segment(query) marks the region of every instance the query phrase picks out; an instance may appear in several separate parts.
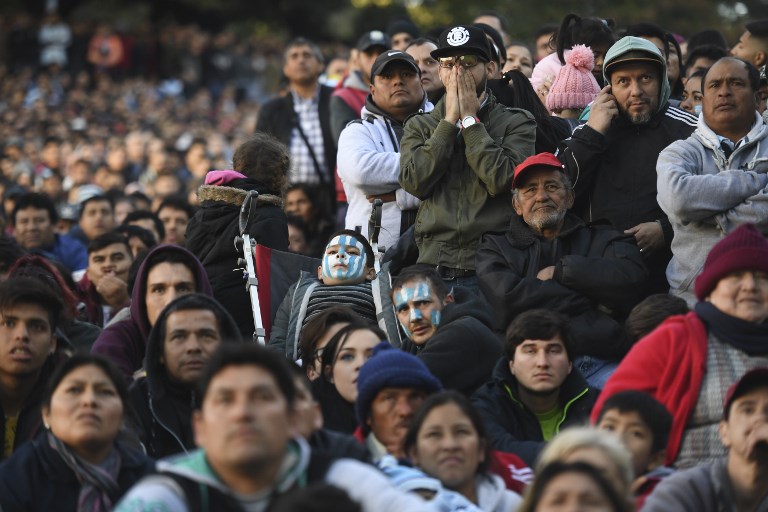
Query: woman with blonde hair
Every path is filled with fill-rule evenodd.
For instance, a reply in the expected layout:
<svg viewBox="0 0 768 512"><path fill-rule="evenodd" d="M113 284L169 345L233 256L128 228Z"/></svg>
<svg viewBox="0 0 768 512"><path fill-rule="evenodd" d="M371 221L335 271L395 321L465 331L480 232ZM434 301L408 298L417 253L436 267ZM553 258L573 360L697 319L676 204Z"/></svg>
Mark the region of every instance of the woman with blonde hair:
<svg viewBox="0 0 768 512"><path fill-rule="evenodd" d="M628 451L617 439L591 427L574 427L561 432L550 442L541 454L536 467L537 475L553 462L571 463L580 462L589 464L599 470L613 486L622 498L631 504L631 486L634 478L631 457Z"/></svg>

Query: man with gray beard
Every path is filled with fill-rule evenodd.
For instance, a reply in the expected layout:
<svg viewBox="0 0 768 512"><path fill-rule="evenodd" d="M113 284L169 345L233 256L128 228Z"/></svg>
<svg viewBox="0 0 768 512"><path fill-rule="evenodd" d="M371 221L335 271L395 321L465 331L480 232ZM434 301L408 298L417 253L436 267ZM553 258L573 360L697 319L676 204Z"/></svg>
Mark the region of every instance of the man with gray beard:
<svg viewBox="0 0 768 512"><path fill-rule="evenodd" d="M516 214L504 234L483 236L477 251L476 266L481 291L495 312L498 329L504 330L516 316L530 309L539 308L557 311L569 316L573 340L574 365L581 371L592 387L600 388L630 346L623 336L622 324L629 311L642 298L642 285L649 276L632 236L600 224L589 225L567 210L574 204L574 190L563 166L552 153L541 153L527 159L516 167L512 181L512 206Z"/></svg>
<svg viewBox="0 0 768 512"><path fill-rule="evenodd" d="M688 137L696 127L696 117L669 104L670 90L667 78L666 59L652 42L637 37L627 36L615 43L606 54L603 70L606 85L590 106L587 122L574 130L572 136L560 143L557 154L574 186L575 199L573 211L587 222L606 219L617 229L634 236L650 272L650 279L643 287L646 293L666 293L669 288L665 274L671 255L672 228L667 216L657 203L656 164L658 154L671 143Z"/></svg>

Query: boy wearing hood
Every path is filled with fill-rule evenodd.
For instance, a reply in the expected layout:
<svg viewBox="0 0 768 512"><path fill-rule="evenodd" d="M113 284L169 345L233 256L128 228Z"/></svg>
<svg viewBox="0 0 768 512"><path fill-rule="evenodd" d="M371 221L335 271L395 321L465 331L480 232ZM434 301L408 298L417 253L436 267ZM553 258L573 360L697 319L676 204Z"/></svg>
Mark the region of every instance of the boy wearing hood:
<svg viewBox="0 0 768 512"><path fill-rule="evenodd" d="M666 293L669 287L664 276L671 254L672 229L668 218L657 202L656 177L655 169L658 154L672 142L687 138L695 129L696 119L692 115L669 105L670 89L667 78L666 60L657 47L645 39L627 36L615 43L606 54L603 72L606 85L588 109L588 121L575 129L571 136L559 144L558 155L574 185L575 199L573 211L587 222L606 219L616 228L634 236L650 273L649 293Z"/></svg>
<svg viewBox="0 0 768 512"><path fill-rule="evenodd" d="M129 390L129 399L133 407L138 435L150 457L157 459L182 452L187 452L195 447L191 421L191 415L199 400L195 388L205 365L213 353L221 344L241 342L241 337L237 325L231 316L214 298L198 293L180 296L163 309L149 335L144 365L146 376L135 381Z"/></svg>
<svg viewBox="0 0 768 512"><path fill-rule="evenodd" d="M197 292L212 296L213 294L205 269L195 255L180 246L170 245L160 245L151 250L137 272L132 291L129 317L112 323L105 328L92 346L92 352L103 355L112 361L120 370L128 381L132 380L135 372L141 368L144 361L149 333L163 308L175 298L182 295Z"/></svg>
<svg viewBox="0 0 768 512"><path fill-rule="evenodd" d="M398 183L400 164L400 146L405 120L412 114L431 111L433 107L428 101L420 81L421 71L411 56L401 51L390 50L379 55L371 69L372 82L365 106L361 110L362 119L351 122L342 132L339 139L338 164L338 173L342 181L349 205L344 226L349 230L361 225L363 235L368 237L368 220L371 210L370 199L381 198L384 202L382 214L382 228L378 243L385 247L392 247L399 237L414 221L419 202L416 198L403 190Z"/></svg>

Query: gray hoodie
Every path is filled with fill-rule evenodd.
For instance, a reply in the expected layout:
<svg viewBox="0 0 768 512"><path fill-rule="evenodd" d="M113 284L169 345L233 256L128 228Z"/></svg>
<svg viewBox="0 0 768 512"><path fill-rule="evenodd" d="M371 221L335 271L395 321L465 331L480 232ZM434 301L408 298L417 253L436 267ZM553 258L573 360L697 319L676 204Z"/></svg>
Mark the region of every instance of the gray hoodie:
<svg viewBox="0 0 768 512"><path fill-rule="evenodd" d="M702 114L699 118L696 130L688 139L675 142L660 153L657 164L657 179L658 201L673 226L672 257L667 270L670 293L682 297L692 306L696 301L693 292L694 279L702 271L707 254L719 240L743 223L753 223L765 234L768 230L768 128L756 112L755 123L738 148L727 158L720 146L720 139L707 125Z"/></svg>

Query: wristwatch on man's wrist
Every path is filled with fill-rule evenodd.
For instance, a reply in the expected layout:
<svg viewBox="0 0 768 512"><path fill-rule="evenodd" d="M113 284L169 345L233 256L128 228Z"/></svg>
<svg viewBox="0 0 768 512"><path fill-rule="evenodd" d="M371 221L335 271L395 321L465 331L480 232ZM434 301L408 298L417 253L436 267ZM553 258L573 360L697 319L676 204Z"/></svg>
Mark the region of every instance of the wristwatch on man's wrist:
<svg viewBox="0 0 768 512"><path fill-rule="evenodd" d="M480 122L479 118L475 116L465 116L465 117L461 119L461 125L464 129L468 128L473 125Z"/></svg>

